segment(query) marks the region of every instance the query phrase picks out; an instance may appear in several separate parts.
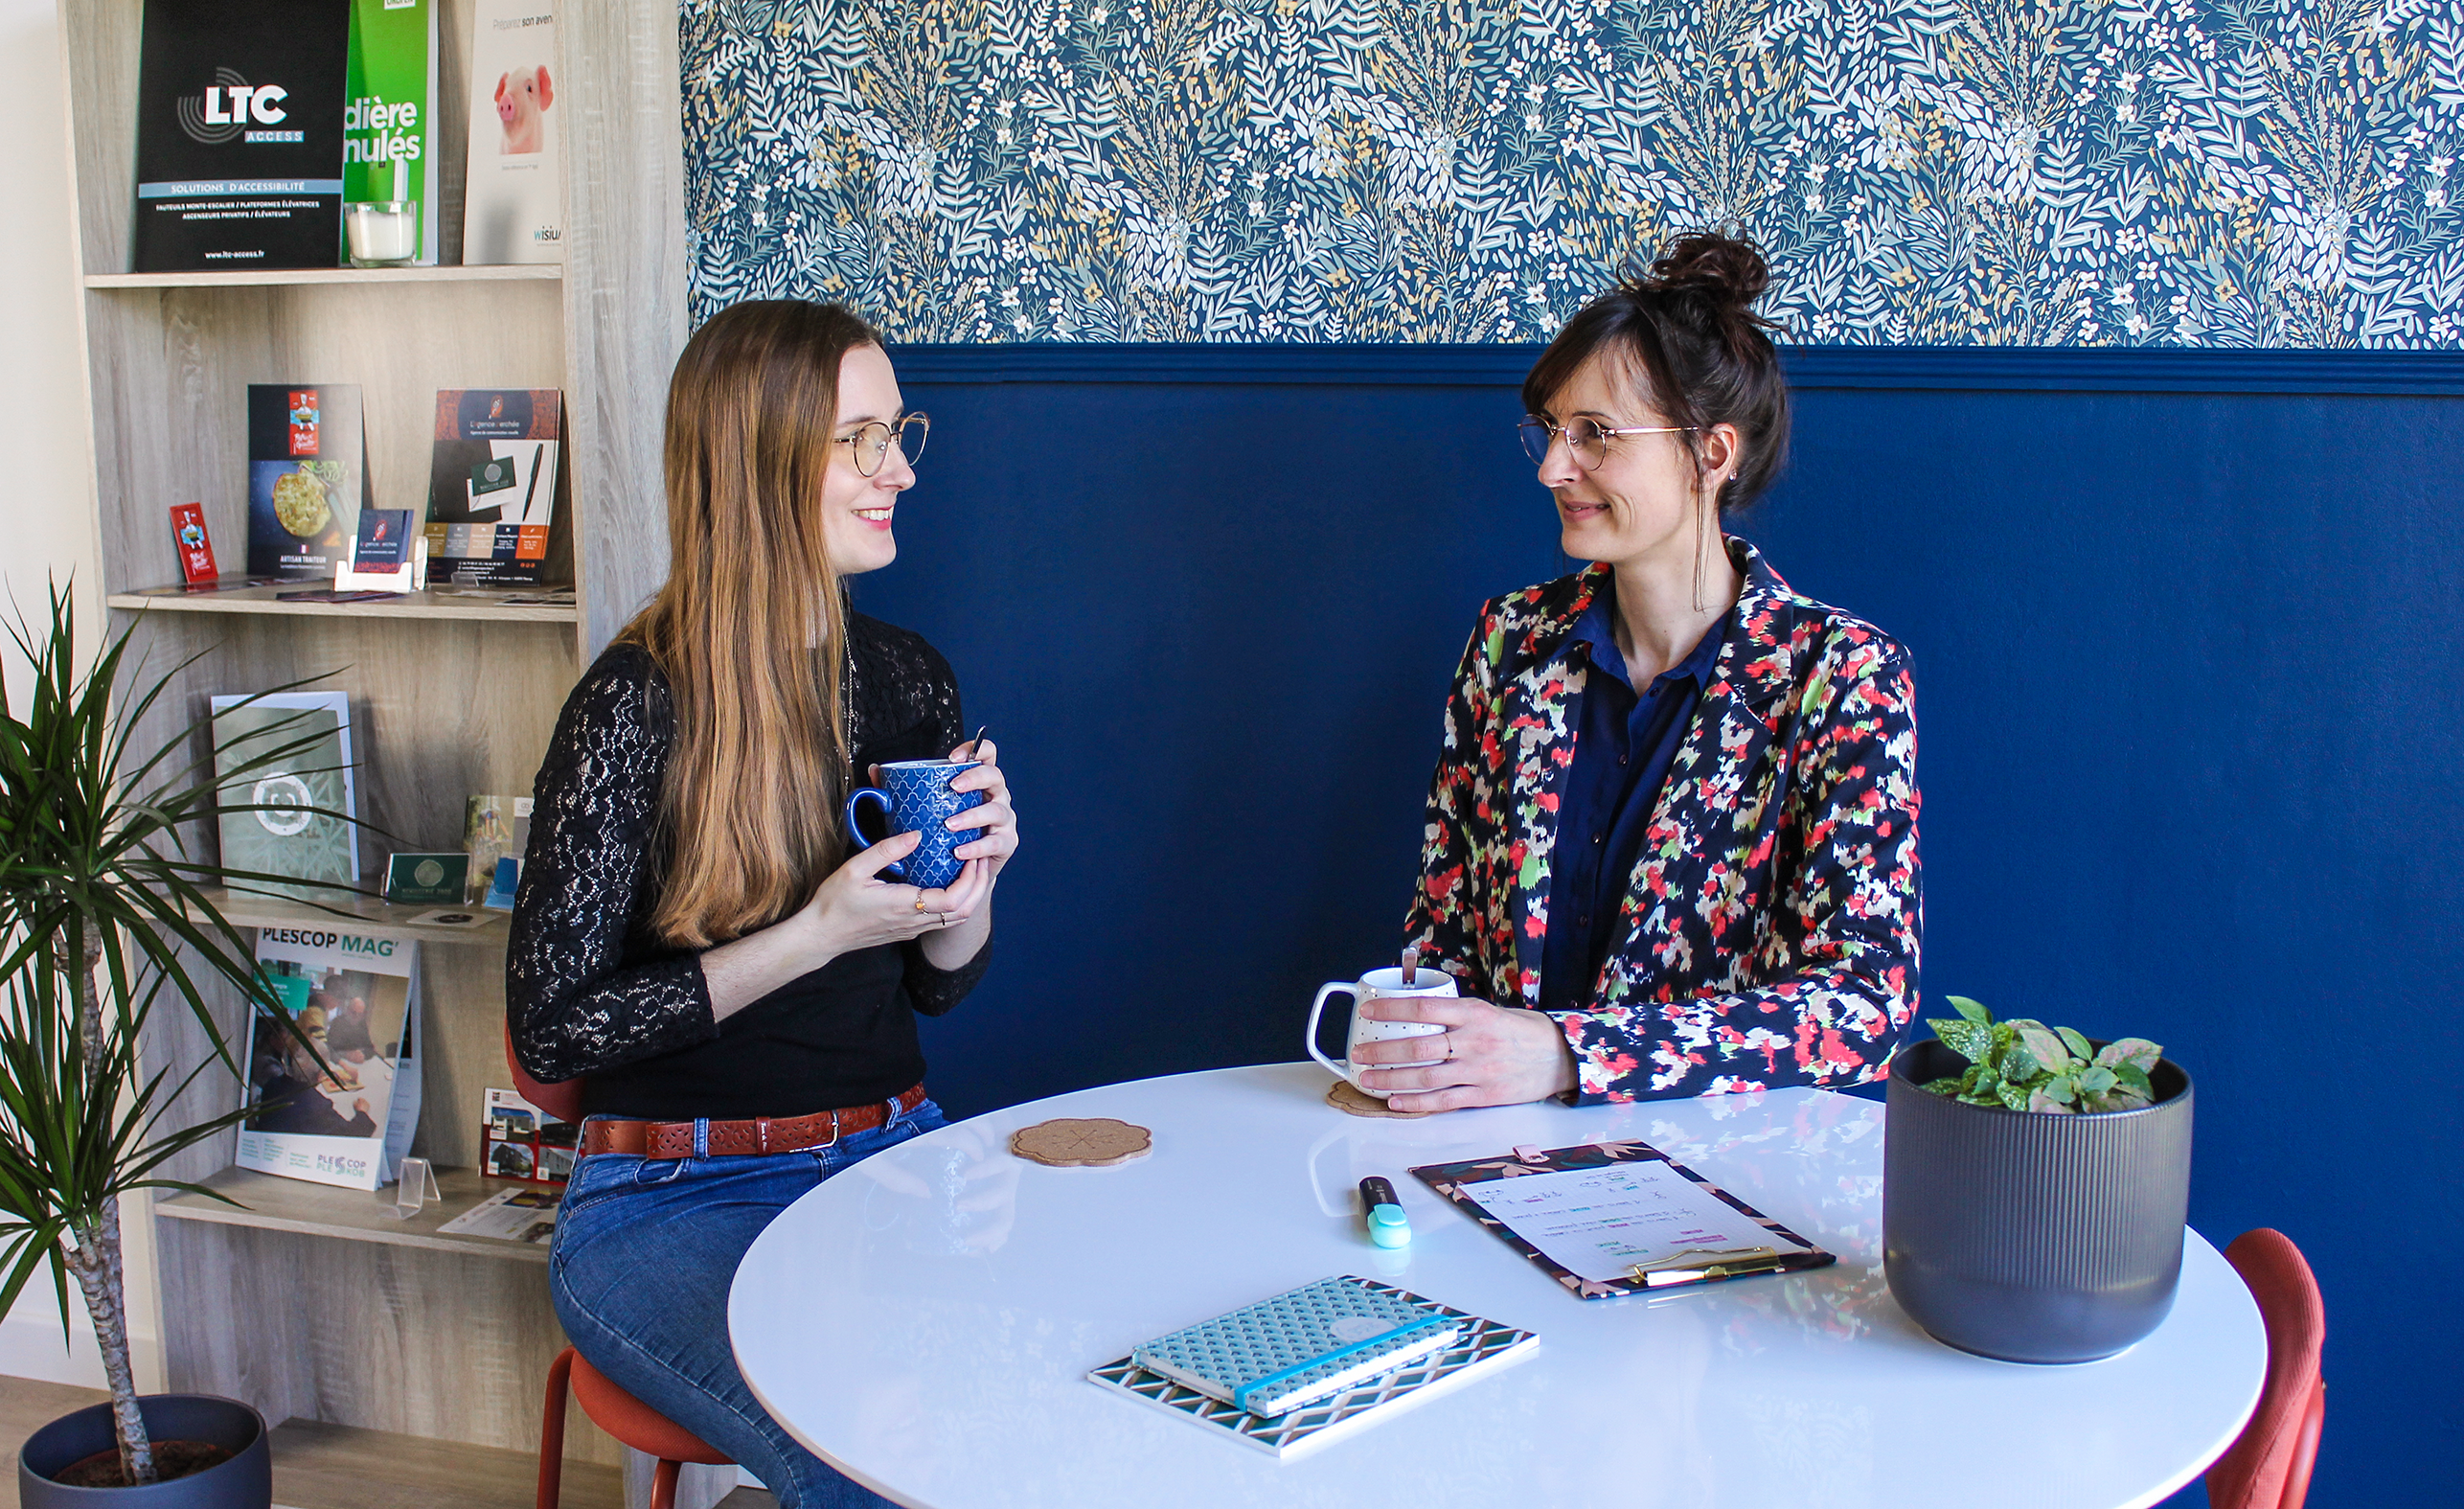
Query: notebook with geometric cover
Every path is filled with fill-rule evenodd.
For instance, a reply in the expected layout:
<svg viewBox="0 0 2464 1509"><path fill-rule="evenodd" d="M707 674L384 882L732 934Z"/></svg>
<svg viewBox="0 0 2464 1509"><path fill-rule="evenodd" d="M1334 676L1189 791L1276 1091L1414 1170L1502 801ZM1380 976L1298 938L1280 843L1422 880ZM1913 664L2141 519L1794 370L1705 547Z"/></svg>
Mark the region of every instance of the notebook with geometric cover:
<svg viewBox="0 0 2464 1509"><path fill-rule="evenodd" d="M1459 1333L1460 1324L1389 1292L1348 1278L1327 1278L1144 1343L1131 1354L1138 1365L1261 1416L1273 1417L1441 1348Z"/></svg>
<svg viewBox="0 0 2464 1509"><path fill-rule="evenodd" d="M1135 1353L1088 1372L1088 1381L1168 1411L1284 1459L1298 1457L1531 1355L1539 1345L1534 1335L1437 1303L1391 1286L1347 1277L1322 1282L1347 1286L1442 1323L1436 1333L1451 1337L1444 1344L1400 1362L1385 1358L1372 1365L1378 1370L1304 1404L1285 1404L1280 1415L1260 1415L1180 1380L1141 1366Z"/></svg>

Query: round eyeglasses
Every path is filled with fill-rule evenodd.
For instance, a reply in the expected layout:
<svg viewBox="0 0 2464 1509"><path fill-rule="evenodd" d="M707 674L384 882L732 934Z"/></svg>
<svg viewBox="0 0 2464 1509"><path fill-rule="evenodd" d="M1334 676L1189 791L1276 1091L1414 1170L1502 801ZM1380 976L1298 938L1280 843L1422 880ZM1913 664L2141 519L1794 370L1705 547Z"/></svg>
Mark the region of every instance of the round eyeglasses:
<svg viewBox="0 0 2464 1509"><path fill-rule="evenodd" d="M878 473L894 439L903 459L911 466L922 456L928 437L929 420L924 413L910 413L894 423L877 421L866 423L850 435L839 437L832 443L850 446L856 469L861 476L871 477Z"/></svg>
<svg viewBox="0 0 2464 1509"><path fill-rule="evenodd" d="M1577 418L1563 425L1553 424L1540 416L1527 415L1517 425L1523 447L1536 465L1544 465L1556 437L1563 437L1576 466L1586 471L1598 469L1605 461L1609 438L1634 435L1685 433L1694 431L1695 426L1609 427L1590 418Z"/></svg>

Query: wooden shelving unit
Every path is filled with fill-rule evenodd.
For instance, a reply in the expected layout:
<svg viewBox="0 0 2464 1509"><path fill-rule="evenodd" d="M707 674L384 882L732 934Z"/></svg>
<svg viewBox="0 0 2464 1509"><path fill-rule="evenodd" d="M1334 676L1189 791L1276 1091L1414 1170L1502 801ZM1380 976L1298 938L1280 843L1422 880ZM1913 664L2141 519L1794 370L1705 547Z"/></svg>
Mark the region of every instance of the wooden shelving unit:
<svg viewBox="0 0 2464 1509"><path fill-rule="evenodd" d="M105 599L110 608L142 611L271 614L339 618L381 618L505 623L577 624L580 605L505 603L502 598L528 594L494 592L484 594L424 590L412 592L391 601L338 604L280 600L278 594L311 587L315 583L286 583L276 586L243 587L210 593L189 593L175 587L114 593Z"/></svg>
<svg viewBox="0 0 2464 1509"><path fill-rule="evenodd" d="M374 936L439 945L504 948L508 913L488 912L488 922L468 927L415 924L412 919L445 909L435 905L405 905L362 899L331 900L319 903L284 898L211 889L207 894L220 914L231 923L247 927L344 927Z"/></svg>
<svg viewBox="0 0 2464 1509"><path fill-rule="evenodd" d="M441 1197L407 1218L393 1217L391 1191L369 1192L333 1187L232 1168L200 1182L238 1203L231 1205L203 1195L182 1193L156 1201L157 1218L216 1223L349 1241L367 1242L542 1265L548 1260L547 1246L499 1239L440 1233L437 1228L505 1189L519 1186L503 1179L487 1179L471 1168L437 1170Z"/></svg>
<svg viewBox="0 0 2464 1509"><path fill-rule="evenodd" d="M87 289L197 288L311 285L382 286L389 284L455 282L554 281L563 277L561 264L443 265L430 267L273 269L156 273L87 273L82 280Z"/></svg>
<svg viewBox="0 0 2464 1509"><path fill-rule="evenodd" d="M131 629L148 665L183 668L135 738L144 746L202 717L208 697L306 680L351 695L359 816L393 838L363 837L361 875L382 876L385 848L458 849L468 794L529 792L566 691L666 573L659 434L666 380L687 332L675 10L659 0L559 8L557 101L565 173L564 265L136 274L128 271L141 0L63 0L62 17L90 417L91 508L112 628ZM232 1133L198 1147L164 1172L229 1192L245 1209L189 1195L157 1200L153 1213L170 1386L245 1399L268 1415L512 1450L536 1450L539 1386L561 1339L547 1295L544 1249L434 1231L477 1200L481 1089L509 1083L503 1060L504 920L466 930L411 924L427 907L341 906L362 930L421 942L422 1114L413 1151L448 1169L445 1205L399 1223L381 1213L390 1197L235 1172ZM282 380L357 383L363 394L370 485L378 507L424 503L436 390L466 387L555 387L564 391L573 604L506 604L499 594L420 593L371 605L280 603L271 587L198 596L154 590L176 574L167 509L201 501L218 553L235 567L245 553L245 386ZM471 0L440 0L441 252L458 263ZM149 1064L185 1072L212 1052L203 1031L178 1013L156 1013L143 1047ZM335 911L282 899L236 896L223 911L242 926L331 926ZM191 1121L228 1110L240 1089L217 1068L200 1076L171 1114ZM575 1413L567 1454L612 1464L622 1452ZM242 1008L229 999L219 1028L237 1039Z"/></svg>

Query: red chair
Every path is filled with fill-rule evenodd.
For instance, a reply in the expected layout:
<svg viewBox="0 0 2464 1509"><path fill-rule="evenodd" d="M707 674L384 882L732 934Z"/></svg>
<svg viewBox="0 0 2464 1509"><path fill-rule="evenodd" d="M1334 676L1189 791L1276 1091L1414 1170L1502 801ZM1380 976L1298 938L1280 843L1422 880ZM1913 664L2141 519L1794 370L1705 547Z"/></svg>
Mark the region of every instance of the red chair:
<svg viewBox="0 0 2464 1509"><path fill-rule="evenodd" d="M593 1422L622 1444L657 1458L650 1509L673 1509L681 1463L731 1466L734 1460L644 1404L605 1376L569 1345L552 1362L547 1383L540 1446L537 1509L559 1509L563 1439L568 1388ZM524 1071L513 1053L508 1025L506 1040L507 1063L521 1095L549 1115L577 1125L582 1117L580 1081L543 1084Z"/></svg>
<svg viewBox="0 0 2464 1509"><path fill-rule="evenodd" d="M2325 1323L2322 1297L2309 1267L2294 1243L2276 1230L2259 1227L2238 1237L2224 1253L2250 1290L2261 1311L2269 1341L2268 1374L2258 1405L2240 1437L2208 1470L2205 1480L2211 1509L2302 1509L2323 1426L2326 1389L2320 1367Z"/></svg>

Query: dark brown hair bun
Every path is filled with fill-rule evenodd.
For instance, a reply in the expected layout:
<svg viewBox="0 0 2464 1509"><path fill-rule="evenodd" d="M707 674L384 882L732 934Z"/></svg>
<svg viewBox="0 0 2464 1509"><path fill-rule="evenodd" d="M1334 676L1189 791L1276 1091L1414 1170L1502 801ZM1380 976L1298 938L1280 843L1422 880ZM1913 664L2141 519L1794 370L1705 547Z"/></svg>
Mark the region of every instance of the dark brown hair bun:
<svg viewBox="0 0 2464 1509"><path fill-rule="evenodd" d="M1747 241L1712 234L1697 233L1678 237L1650 267L1651 279L1669 290L1700 291L1726 309L1744 312L1768 289L1770 281L1768 265L1756 247Z"/></svg>

